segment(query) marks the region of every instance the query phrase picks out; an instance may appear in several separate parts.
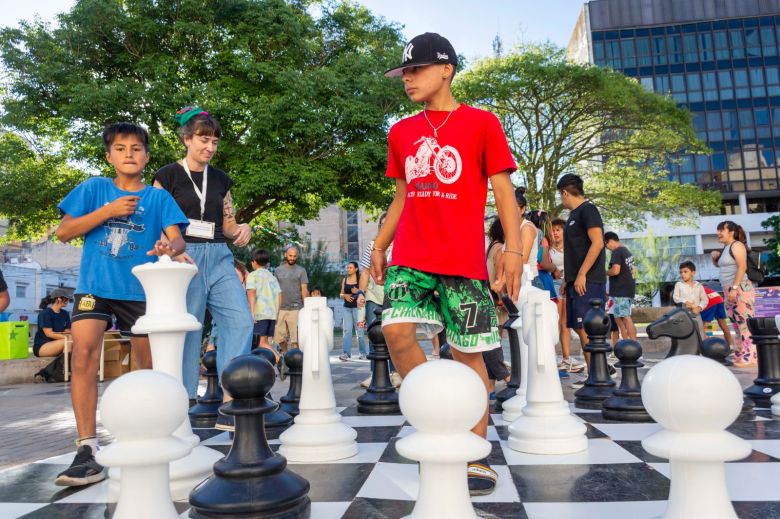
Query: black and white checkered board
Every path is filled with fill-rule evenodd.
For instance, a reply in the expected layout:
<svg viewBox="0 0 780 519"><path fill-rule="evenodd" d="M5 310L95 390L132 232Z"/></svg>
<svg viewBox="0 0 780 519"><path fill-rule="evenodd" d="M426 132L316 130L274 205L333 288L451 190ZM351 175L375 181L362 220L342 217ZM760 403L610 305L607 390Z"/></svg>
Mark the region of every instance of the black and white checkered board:
<svg viewBox="0 0 780 519"><path fill-rule="evenodd" d="M660 516L665 509L669 488L669 466L668 461L651 456L642 449L641 440L660 428L655 424L628 424L603 420L600 413L574 409L575 413L588 424L589 450L578 454L557 456L530 455L513 451L506 445L507 427L498 414L492 415L488 435L493 447L489 461L499 475L499 485L492 495L472 499L480 517L548 519L623 518L640 519ZM358 382L365 377L365 370L355 371L354 366L335 364L332 368L336 392L345 422L357 430L360 450L358 456L336 462L317 464L289 464L290 468L311 482L312 519L393 519L405 516L412 510L418 487L418 472L416 464L401 457L394 448L396 439L412 432L402 416L359 416L354 405L354 396L360 393ZM63 489L53 485L54 476L69 464L73 453L0 472L0 518L92 519L110 517L115 506L107 502L107 481L82 489ZM726 471L730 496L740 518L780 518L780 420L767 410L758 410L755 420L735 423L729 430L752 444L753 452L747 459L727 464ZM229 435L211 429L196 430L204 444L226 453L230 446ZM273 448L278 448L278 433L271 433L268 437ZM175 504L183 517L187 517L187 502Z"/></svg>

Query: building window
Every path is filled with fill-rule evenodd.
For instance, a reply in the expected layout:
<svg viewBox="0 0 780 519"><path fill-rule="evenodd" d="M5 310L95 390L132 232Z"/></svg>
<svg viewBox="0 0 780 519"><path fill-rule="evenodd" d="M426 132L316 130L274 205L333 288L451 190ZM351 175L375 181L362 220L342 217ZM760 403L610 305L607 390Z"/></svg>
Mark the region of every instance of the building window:
<svg viewBox="0 0 780 519"><path fill-rule="evenodd" d="M26 283L17 282L16 284L15 297L18 298L26 298L27 296L27 290L30 284Z"/></svg>
<svg viewBox="0 0 780 519"><path fill-rule="evenodd" d="M357 211L347 211L347 259L350 261L356 261L360 259L359 235L358 226L358 216Z"/></svg>
<svg viewBox="0 0 780 519"><path fill-rule="evenodd" d="M695 236L675 236L669 237L669 254L672 256L678 253L683 256L692 256L696 254L696 243Z"/></svg>
<svg viewBox="0 0 780 519"><path fill-rule="evenodd" d="M748 213L769 213L780 212L780 198L774 197L776 198L769 198L747 199Z"/></svg>
<svg viewBox="0 0 780 519"><path fill-rule="evenodd" d="M777 53L777 48L775 34L774 29L770 27L762 27L760 31L763 48L763 56L775 56Z"/></svg>

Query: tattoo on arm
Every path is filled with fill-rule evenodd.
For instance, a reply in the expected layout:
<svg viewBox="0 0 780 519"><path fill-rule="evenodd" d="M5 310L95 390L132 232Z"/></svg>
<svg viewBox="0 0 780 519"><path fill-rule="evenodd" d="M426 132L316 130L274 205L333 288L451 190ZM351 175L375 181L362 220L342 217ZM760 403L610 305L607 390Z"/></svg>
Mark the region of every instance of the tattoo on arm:
<svg viewBox="0 0 780 519"><path fill-rule="evenodd" d="M223 208L223 217L228 218L235 217L235 209L231 193L228 191L224 197Z"/></svg>

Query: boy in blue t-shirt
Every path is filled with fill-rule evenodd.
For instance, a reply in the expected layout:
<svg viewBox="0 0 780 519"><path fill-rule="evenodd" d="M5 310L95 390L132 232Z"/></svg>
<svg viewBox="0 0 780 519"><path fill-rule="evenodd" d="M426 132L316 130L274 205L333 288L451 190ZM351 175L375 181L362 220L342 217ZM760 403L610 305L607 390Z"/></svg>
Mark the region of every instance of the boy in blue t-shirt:
<svg viewBox="0 0 780 519"><path fill-rule="evenodd" d="M131 272L132 267L148 262L149 256L180 255L186 246L180 232L189 222L168 192L143 184L142 173L149 159L147 131L133 123L116 123L107 126L102 133L107 161L115 168L116 178L94 177L86 180L71 191L58 206L63 218L56 232L57 237L64 243L83 235L84 241L79 278L71 320L73 341L71 395L79 437L77 441L78 450L72 465L56 477L55 484L65 486L81 486L105 479L105 470L94 459L98 446L96 437L97 375L103 334L116 317L116 325L120 332L130 336L134 356L141 368L152 368L148 337L131 334L131 327L145 311L145 294L140 283ZM166 235L167 243L160 240L162 232Z"/></svg>

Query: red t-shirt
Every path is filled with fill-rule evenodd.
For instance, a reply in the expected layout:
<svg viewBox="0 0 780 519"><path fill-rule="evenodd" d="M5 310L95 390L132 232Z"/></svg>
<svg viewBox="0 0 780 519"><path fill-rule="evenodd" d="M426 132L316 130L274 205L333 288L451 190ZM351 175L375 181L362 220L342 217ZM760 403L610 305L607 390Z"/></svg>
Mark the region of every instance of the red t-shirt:
<svg viewBox="0 0 780 519"><path fill-rule="evenodd" d="M407 180L407 195L394 240L392 265L404 266L431 273L466 277L471 279L488 280L485 259L484 221L488 177L501 172L511 172L517 169L499 120L492 113L461 104L443 125L449 111L427 111L429 124L422 113L399 121L390 129L387 176ZM431 124L439 130L436 138Z"/></svg>
<svg viewBox="0 0 780 519"><path fill-rule="evenodd" d="M704 285L704 291L708 298L708 304L705 310L710 308L715 305L723 303L723 299L721 295L717 292L711 289Z"/></svg>

